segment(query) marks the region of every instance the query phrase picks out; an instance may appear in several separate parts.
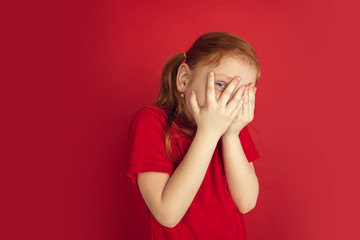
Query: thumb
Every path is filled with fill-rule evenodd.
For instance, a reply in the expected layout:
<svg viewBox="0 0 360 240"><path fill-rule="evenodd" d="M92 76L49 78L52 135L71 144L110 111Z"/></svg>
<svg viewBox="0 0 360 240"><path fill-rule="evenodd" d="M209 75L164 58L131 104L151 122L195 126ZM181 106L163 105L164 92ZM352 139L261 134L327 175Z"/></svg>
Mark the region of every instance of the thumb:
<svg viewBox="0 0 360 240"><path fill-rule="evenodd" d="M190 104L193 111L194 115L198 115L199 111L200 111L200 107L199 107L196 94L194 90L191 91L190 100Z"/></svg>

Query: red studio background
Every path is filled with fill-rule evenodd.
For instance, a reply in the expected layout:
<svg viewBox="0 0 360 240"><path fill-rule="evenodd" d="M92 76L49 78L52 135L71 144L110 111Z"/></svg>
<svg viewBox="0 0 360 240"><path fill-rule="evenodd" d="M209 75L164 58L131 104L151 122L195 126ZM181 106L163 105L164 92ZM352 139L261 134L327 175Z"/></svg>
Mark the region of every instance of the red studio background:
<svg viewBox="0 0 360 240"><path fill-rule="evenodd" d="M224 31L233 32L251 43L257 52L262 68L257 94L255 117L250 131L262 157L254 163L260 186L259 197L255 209L245 215L246 224L249 240L317 240L360 239L358 228L359 205L358 175L359 169L359 126L358 94L359 86L358 65L359 61L358 6L346 1L286 1L282 0L270 1L117 1L104 0L100 1L62 1L48 2L50 11L43 11L51 20L47 21L20 4L16 6L24 13L30 12L36 24L47 26L43 31L30 31L30 18L11 22L22 26L27 35L14 44L40 58L37 51L49 38L54 45L43 45L47 50L40 53L51 57L42 59L41 72L31 67L36 61L29 58L24 63L25 70L43 79L41 83L26 81L21 85L16 81L3 81L15 87L17 94L30 97L24 99L13 97L12 106L7 104L9 116L20 116L19 109L25 112L23 116L11 121L14 127L9 129L4 149L10 151L9 158L3 158L6 179L3 193L1 239L36 239L77 240L148 239L148 223L146 217L146 206L139 193L125 175L129 157L127 130L131 117L139 107L152 103L156 96L163 64L172 55L186 51L199 35L211 31ZM37 48L19 43L37 43ZM15 66L11 74L19 73ZM12 142L16 145L12 150L9 146ZM41 35L41 41L33 40ZM14 33L18 30L7 28Z"/></svg>

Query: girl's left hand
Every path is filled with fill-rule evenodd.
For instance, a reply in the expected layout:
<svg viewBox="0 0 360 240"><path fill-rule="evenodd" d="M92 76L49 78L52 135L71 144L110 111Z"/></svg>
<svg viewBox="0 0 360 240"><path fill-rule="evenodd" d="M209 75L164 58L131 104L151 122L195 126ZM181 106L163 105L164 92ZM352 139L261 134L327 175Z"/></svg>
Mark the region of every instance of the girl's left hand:
<svg viewBox="0 0 360 240"><path fill-rule="evenodd" d="M245 84L245 89L243 93L242 100L239 104L242 105L237 108L238 112L238 114L230 125L229 127L223 135L234 134L239 135L240 131L249 123L253 120L254 116L255 102L255 96L256 88L255 90L255 85L253 82L246 85Z"/></svg>

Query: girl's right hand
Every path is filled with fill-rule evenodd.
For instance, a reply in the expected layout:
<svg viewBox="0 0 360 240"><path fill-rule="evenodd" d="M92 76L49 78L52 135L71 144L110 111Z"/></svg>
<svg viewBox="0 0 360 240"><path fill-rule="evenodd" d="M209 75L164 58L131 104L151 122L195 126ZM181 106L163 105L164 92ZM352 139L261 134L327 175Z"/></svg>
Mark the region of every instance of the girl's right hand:
<svg viewBox="0 0 360 240"><path fill-rule="evenodd" d="M239 82L241 77L236 77L231 81L222 94L218 100L216 100L215 93L215 86L214 88L215 77L213 72L210 72L208 76L206 92L206 98L204 107L200 108L197 99L195 91L191 91L190 103L192 110L197 126L197 131L212 137L219 139L227 129L236 117L238 112L242 105L242 94L245 88L242 86L238 89L232 99L229 101L230 96Z"/></svg>

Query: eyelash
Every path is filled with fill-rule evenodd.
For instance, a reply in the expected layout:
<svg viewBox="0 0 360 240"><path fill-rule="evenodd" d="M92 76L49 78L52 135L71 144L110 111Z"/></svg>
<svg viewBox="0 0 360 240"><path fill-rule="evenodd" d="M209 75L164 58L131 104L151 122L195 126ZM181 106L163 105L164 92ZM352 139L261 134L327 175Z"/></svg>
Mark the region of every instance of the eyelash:
<svg viewBox="0 0 360 240"><path fill-rule="evenodd" d="M224 88L226 88L226 85L222 83L216 83L216 84L220 84L224 85ZM218 86L219 86L220 85L218 85Z"/></svg>

